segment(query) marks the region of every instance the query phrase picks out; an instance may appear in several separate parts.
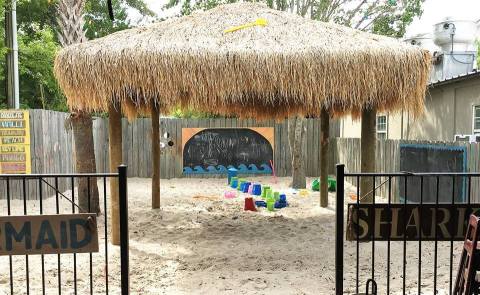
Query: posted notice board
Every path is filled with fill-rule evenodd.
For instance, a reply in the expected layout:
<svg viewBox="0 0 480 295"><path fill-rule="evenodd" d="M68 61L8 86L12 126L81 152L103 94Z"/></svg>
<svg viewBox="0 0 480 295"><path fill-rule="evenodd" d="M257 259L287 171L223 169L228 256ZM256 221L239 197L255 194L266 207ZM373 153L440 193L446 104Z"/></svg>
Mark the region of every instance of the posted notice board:
<svg viewBox="0 0 480 295"><path fill-rule="evenodd" d="M25 110L0 110L0 174L27 174L31 173L30 140L29 116L29 112Z"/></svg>

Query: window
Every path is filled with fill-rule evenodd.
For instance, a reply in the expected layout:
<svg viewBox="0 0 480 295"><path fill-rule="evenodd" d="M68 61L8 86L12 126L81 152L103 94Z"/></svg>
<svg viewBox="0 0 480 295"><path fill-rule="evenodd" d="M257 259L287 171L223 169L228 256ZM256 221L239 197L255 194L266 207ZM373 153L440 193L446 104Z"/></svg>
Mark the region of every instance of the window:
<svg viewBox="0 0 480 295"><path fill-rule="evenodd" d="M477 105L473 107L473 134L480 134L480 105Z"/></svg>
<svg viewBox="0 0 480 295"><path fill-rule="evenodd" d="M387 129L388 131L387 124L387 116L385 115L379 115L381 116L377 116L377 124L376 128L377 132L377 139L382 140L386 140L387 138ZM480 113L480 107L479 109L479 115ZM480 124L480 119L479 122Z"/></svg>

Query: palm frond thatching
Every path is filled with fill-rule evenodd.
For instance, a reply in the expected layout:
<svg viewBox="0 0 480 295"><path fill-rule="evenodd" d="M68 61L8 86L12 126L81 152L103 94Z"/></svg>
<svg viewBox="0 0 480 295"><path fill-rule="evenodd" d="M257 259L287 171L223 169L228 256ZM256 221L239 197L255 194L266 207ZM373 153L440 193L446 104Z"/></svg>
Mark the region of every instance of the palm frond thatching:
<svg viewBox="0 0 480 295"><path fill-rule="evenodd" d="M68 99L69 106L74 109L105 110L113 100L121 100L123 111L131 117L138 113L147 111L153 98L165 111L179 105L203 111L259 118L280 118L291 115L319 115L322 106L335 116L350 113L357 114L366 107L392 111L405 109L419 115L423 110L423 104L430 67L430 56L428 52L391 38L371 34L334 24L309 20L290 13L274 10L257 3L238 3L220 6L211 10L142 27L118 32L102 38L65 48L58 53L55 62L55 74ZM225 34L226 29L253 22L265 18L267 26L253 26Z"/></svg>

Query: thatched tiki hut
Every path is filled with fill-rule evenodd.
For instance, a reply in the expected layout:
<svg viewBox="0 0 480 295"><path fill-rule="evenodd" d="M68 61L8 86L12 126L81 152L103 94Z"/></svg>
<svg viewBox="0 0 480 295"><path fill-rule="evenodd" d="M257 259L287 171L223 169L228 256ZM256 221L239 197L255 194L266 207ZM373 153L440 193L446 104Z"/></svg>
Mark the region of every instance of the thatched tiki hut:
<svg viewBox="0 0 480 295"><path fill-rule="evenodd" d="M158 111L167 112L178 105L221 114L243 117L283 119L290 116L339 116L348 114L373 120L375 111L389 111L408 110L415 114L422 114L430 61L428 52L393 39L363 32L334 24L305 19L296 15L271 9L259 3L237 3L217 7L211 10L142 27L123 31L95 40L65 48L58 53L55 63L55 72L59 82L67 97L70 108L94 111L109 111L111 118L111 166L115 167L121 161L120 112L133 119L139 113L152 113L155 125L158 121ZM374 169L375 126L369 123L364 133L371 142L362 142L371 161L362 168L366 171ZM155 161L154 171L158 173L159 164ZM152 143L158 145L158 134ZM154 191L159 188L156 181Z"/></svg>

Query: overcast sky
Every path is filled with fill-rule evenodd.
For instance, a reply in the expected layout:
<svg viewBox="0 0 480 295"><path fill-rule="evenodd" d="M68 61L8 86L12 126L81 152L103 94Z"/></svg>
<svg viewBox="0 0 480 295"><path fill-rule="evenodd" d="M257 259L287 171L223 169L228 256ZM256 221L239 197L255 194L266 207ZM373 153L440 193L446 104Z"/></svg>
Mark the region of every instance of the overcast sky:
<svg viewBox="0 0 480 295"><path fill-rule="evenodd" d="M480 19L480 0L426 0L423 7L424 8L424 12L420 19L415 20L407 30L407 36L414 34L432 32L432 25L439 22L447 17L451 17L459 19L467 19L476 20ZM162 7L168 1L164 0L145 0L149 7L160 16L166 17L174 15L180 10L178 8L167 12L162 11ZM134 18L133 13L131 18Z"/></svg>

